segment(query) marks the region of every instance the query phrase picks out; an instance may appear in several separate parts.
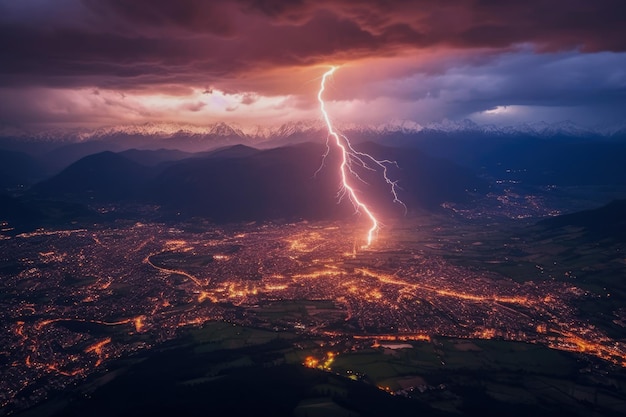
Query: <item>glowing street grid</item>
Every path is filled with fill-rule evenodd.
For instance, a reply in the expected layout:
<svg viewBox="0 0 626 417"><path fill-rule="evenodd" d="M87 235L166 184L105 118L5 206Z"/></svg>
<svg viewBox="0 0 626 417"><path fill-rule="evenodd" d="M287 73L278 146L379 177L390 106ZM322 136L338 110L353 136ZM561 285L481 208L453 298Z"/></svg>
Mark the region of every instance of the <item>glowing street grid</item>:
<svg viewBox="0 0 626 417"><path fill-rule="evenodd" d="M2 239L6 254L13 254L3 273L0 312L2 327L0 350L8 353L14 362L0 368L2 405L10 403L21 391L44 381L29 398L35 402L52 387L64 386L97 370L113 359L175 338L182 329L212 321L224 321L278 331L287 330L318 338L366 340L427 340L434 335L467 338L499 338L542 344L557 349L586 353L625 366L626 347L623 341L614 340L577 315L571 303L585 297L585 292L569 283L550 281L519 283L498 274L455 266L430 250L422 232L434 226L403 225L385 228L372 248L355 251L355 227L337 223L302 224L259 224L212 228L202 225L170 227L160 224L137 224L92 230L40 231ZM270 314L294 302L305 302L304 311L287 314Z"/></svg>

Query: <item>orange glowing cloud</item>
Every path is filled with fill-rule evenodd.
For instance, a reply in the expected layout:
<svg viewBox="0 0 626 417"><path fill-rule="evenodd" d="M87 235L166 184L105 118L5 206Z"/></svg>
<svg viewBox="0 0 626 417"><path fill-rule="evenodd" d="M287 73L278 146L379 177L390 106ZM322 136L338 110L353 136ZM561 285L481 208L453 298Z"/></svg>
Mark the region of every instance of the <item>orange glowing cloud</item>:
<svg viewBox="0 0 626 417"><path fill-rule="evenodd" d="M165 119L198 124L224 120L280 123L290 118L315 117L315 87L328 65L343 65L336 83L342 87L328 90L328 100L349 109L332 113L361 122L394 116L409 117L426 112L425 118L455 117L505 105L537 104L543 97L476 97L474 101L487 104L464 107L475 88L460 89L469 83L480 83L478 95L482 94L486 79L465 78L450 72L478 69L487 76L502 69L497 66L503 61L528 55L561 59L566 52L589 58L593 65L591 85L606 90L623 87L618 75L601 73L600 68L607 68L603 53L613 53L612 65L622 65L626 48L626 28L622 21L626 6L621 0L556 2L548 0L506 1L469 0L442 2L392 0L363 3L355 0L240 0L234 1L170 0L68 0L61 3L26 0L0 4L0 124L102 124ZM599 94L588 94L582 102ZM613 80L608 86L600 81Z"/></svg>

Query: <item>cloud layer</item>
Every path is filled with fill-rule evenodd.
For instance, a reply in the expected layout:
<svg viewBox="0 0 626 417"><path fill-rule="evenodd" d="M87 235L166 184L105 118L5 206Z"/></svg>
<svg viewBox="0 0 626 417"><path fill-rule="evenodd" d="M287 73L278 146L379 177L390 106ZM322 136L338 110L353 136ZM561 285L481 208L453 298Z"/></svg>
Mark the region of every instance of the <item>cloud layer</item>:
<svg viewBox="0 0 626 417"><path fill-rule="evenodd" d="M170 0L0 0L0 112L0 123L46 123L51 120L96 123L96 114L105 114L108 121L129 112L138 118L162 117L162 112L171 112L173 118L196 122L200 117L249 118L257 111L280 118L284 108L313 111L316 79L330 63L344 65L329 96L353 108L373 106L384 103L399 106L397 112L415 119L427 117L458 117L505 105L603 108L609 114L616 104L624 105L624 56L626 52L626 27L620 17L626 15L626 3L620 0L571 0L564 2L549 0L463 0L446 2L391 0L369 2L318 0L240 0L234 1ZM214 92L224 97L223 110L213 105L219 100L197 91ZM432 116L411 115L410 107L417 113L422 107L431 109ZM111 97L131 97L123 106ZM100 98L85 96L96 90L101 92ZM12 98L14 106L6 106L7 98ZM67 112L50 110L66 106ZM153 104L160 101L161 112Z"/></svg>

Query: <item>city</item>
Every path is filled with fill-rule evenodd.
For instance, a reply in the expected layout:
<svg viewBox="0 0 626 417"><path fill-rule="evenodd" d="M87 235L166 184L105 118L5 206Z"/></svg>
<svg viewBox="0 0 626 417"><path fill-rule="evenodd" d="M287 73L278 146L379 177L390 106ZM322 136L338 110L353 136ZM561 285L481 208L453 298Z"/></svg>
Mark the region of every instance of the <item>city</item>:
<svg viewBox="0 0 626 417"><path fill-rule="evenodd" d="M597 296L567 282L552 280L522 282L487 270L460 266L442 256L441 252L458 252L460 242L428 230L454 229L438 226L436 217L392 223L382 230L373 246L364 248L357 238L357 226L332 222L244 224L217 227L201 221L172 225L118 221L114 225L70 230L43 230L15 235L3 234L1 321L4 338L0 339L2 405L22 410L45 399L51 390L61 389L107 367L109 361L151 348L178 336L182 330L213 322L227 322L280 332L289 330L313 339L352 340L371 345L383 341L430 340L434 335L470 339L501 339L535 343L555 349L582 353L621 366L626 366L626 343L612 338L577 314L573 301Z"/></svg>

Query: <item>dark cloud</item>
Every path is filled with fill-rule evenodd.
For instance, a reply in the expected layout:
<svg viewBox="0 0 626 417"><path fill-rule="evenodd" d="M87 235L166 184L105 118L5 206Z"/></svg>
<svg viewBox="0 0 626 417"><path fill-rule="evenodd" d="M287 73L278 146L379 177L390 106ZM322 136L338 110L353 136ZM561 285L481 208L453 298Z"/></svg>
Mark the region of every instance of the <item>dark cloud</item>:
<svg viewBox="0 0 626 417"><path fill-rule="evenodd" d="M201 110L206 107L206 103L201 101L191 103L187 103L181 106L181 109L184 110L192 112L197 112Z"/></svg>
<svg viewBox="0 0 626 417"><path fill-rule="evenodd" d="M569 109L558 113L565 118L573 118L565 114L579 114L577 122L591 124L607 120L614 123L624 119L622 110L626 105L626 72L621 68L626 68L626 54L603 52L584 55L574 52L567 52L548 54L536 54L529 50L523 50L503 55L482 65L451 67L447 73L428 78L421 88L420 78L408 78L403 85L398 85L395 92L386 92L391 96L409 101L421 100L428 95L444 101L448 117L453 119L469 117L473 114L500 107L509 106L542 109ZM540 120L547 118L538 110L532 115Z"/></svg>
<svg viewBox="0 0 626 417"><path fill-rule="evenodd" d="M235 21L237 17L237 11L232 2L222 1L188 0L177 1L163 0L108 0L104 1L96 0L82 0L83 4L90 10L102 18L106 22L110 23L111 27L140 33L157 34L164 32L162 30L177 32L181 36L186 33L205 33L227 38L239 35L239 29Z"/></svg>
<svg viewBox="0 0 626 417"><path fill-rule="evenodd" d="M158 104L153 106L147 96L175 98L170 110L199 118L213 114L220 108L232 115L251 114L269 104L263 101L273 95L272 110L288 116L291 110L315 110L315 91L321 66L346 64L336 75L342 89L328 88L328 99L355 103L351 111L364 113L362 118L394 115L396 104L400 115L422 121L424 115L460 117L500 106L594 107L615 113L626 105L624 71L626 51L626 3L622 0L451 0L445 1L405 0L135 0L0 0L0 123L42 121L79 122L82 117L109 121L118 116L140 118L150 114L162 119ZM134 100L127 100L116 94L122 91ZM87 98L76 92L90 92Z"/></svg>
<svg viewBox="0 0 626 417"><path fill-rule="evenodd" d="M621 17L626 14L626 4L621 0L571 0L567 2L548 0L464 0L445 2L390 0L373 2L316 0L285 1L243 0L235 1L171 0L67 0L45 3L51 14L44 22L41 10L28 13L27 5L36 0L22 1L19 7L6 0L0 0L0 8L4 13L0 20L0 84L81 85L128 88L144 84L211 83L265 69L343 61L374 56L401 54L411 49L440 48L492 48L505 50L519 43L530 43L543 50L581 48L585 51L626 51L626 28Z"/></svg>
<svg viewBox="0 0 626 417"><path fill-rule="evenodd" d="M266 13L272 19L282 22L298 23L321 10L331 11L338 16L355 22L363 29L376 35L397 24L402 24L408 29L398 41L420 47L435 45L451 45L461 47L507 46L518 43L533 43L552 49L579 47L592 51L606 50L623 51L626 47L626 30L622 18L626 13L626 3L620 0L602 0L598 1L576 0L561 2L550 0L461 0L444 2L395 0L377 0L364 3L358 0L314 0L297 2L252 0L247 3Z"/></svg>

